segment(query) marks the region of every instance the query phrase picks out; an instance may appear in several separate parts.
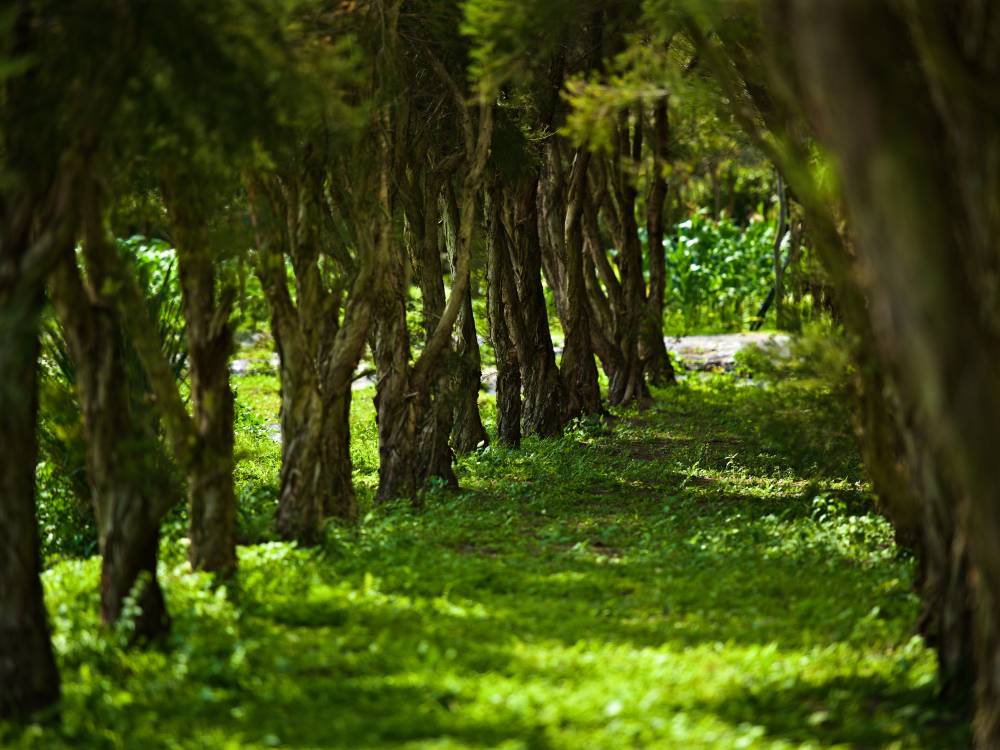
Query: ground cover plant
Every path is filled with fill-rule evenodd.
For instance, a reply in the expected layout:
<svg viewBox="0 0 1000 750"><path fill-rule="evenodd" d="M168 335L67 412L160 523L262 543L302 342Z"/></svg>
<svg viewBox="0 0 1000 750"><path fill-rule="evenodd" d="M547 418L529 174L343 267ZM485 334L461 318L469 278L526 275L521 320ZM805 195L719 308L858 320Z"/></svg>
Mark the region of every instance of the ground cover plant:
<svg viewBox="0 0 1000 750"><path fill-rule="evenodd" d="M469 455L458 465L463 490L429 489L418 512L407 503L374 508L357 529L328 528L323 545L311 551L272 540L240 548L240 583L217 590L206 575L191 573L175 541L165 542L160 572L171 611L178 613L172 635L161 649L127 651L127 621L111 639L98 634L97 559L61 561L44 575L64 687L62 726L3 732L6 747L449 747L561 748L674 747L959 747L968 740L951 710L938 701L934 655L912 631L919 603L912 591L913 559L894 545L890 525L874 512L843 404L818 384L750 385L727 375L692 380L659 396L650 411L618 411L611 421L580 422L559 440L527 440L520 451L494 447ZM266 431L259 441L242 443L237 473L243 508L254 507L246 497L261 471L276 479L279 458ZM377 475L372 412L363 391L353 418L357 480L363 486ZM259 424L276 420L273 375L240 381L241 402ZM272 516L273 494L254 512Z"/></svg>

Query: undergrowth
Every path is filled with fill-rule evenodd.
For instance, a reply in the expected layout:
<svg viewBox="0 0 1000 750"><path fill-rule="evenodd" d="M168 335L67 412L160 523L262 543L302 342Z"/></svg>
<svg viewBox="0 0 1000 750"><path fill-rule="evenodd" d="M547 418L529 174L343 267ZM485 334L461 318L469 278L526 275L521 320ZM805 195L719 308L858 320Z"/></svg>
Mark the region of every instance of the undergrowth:
<svg viewBox="0 0 1000 750"><path fill-rule="evenodd" d="M160 572L175 625L164 647L126 651L127 632L102 633L97 621L98 560L64 560L44 574L64 688L60 724L0 730L0 745L21 748L532 748L956 748L969 744L960 721L938 704L933 655L913 633L919 606L912 592L913 561L893 544L891 530L875 513L840 401L815 382L752 383L721 375L659 392L651 410L576 423L558 440L527 439L520 451L491 447L459 460L461 491L429 490L419 511L403 503L370 510L378 467L370 390L355 392L353 454L361 500L370 509L359 528L328 527L323 547L309 551L269 540L280 448L268 427L278 420L275 378L261 375L239 381L239 485L242 541L239 578L232 587L213 589L207 577L189 572L177 532L165 535ZM484 412L492 429L492 406L484 397Z"/></svg>

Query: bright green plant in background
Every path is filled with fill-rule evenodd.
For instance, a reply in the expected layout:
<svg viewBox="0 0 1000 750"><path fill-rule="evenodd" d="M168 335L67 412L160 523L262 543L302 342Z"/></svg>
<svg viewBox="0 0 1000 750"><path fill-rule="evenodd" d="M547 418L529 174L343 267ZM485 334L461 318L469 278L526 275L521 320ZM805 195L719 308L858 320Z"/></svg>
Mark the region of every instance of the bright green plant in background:
<svg viewBox="0 0 1000 750"><path fill-rule="evenodd" d="M773 260L774 222L754 218L744 227L725 217L714 221L706 210L702 210L675 226L673 235L667 239L667 263L668 275L666 332L673 335L708 332L739 331L745 329L774 283Z"/></svg>

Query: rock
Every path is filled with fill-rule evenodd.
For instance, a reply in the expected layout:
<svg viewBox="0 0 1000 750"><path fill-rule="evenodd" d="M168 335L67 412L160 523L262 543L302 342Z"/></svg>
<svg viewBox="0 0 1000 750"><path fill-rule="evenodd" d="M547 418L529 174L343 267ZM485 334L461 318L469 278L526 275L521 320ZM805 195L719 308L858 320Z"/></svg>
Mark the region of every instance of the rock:
<svg viewBox="0 0 1000 750"><path fill-rule="evenodd" d="M482 371L481 376L481 382L482 388L489 394L494 396L496 393L498 373L496 368L487 368Z"/></svg>
<svg viewBox="0 0 1000 750"><path fill-rule="evenodd" d="M732 370L735 364L735 355L747 346L771 343L786 349L791 338L785 334L755 332L747 333L665 338L667 349L680 358L686 370Z"/></svg>
<svg viewBox="0 0 1000 750"><path fill-rule="evenodd" d="M234 334L234 341L238 348L252 348L265 341L271 339L270 333L264 331L239 331Z"/></svg>

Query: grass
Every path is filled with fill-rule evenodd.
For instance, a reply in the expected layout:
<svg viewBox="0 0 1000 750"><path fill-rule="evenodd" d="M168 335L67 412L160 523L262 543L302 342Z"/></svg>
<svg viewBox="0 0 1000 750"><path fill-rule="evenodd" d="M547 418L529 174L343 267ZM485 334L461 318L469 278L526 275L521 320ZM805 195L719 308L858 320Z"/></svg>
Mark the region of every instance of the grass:
<svg viewBox="0 0 1000 750"><path fill-rule="evenodd" d="M955 748L969 745L962 719L938 704L932 653L912 633L919 609L911 590L912 561L894 547L889 526L873 513L845 413L835 397L813 383L755 387L721 375L657 393L655 407L643 413L619 412L611 422L577 422L560 440L528 440L519 452L491 448L460 460L461 492L428 491L422 512L401 504L370 511L358 530L329 527L323 547L310 552L267 540L280 448L260 429L277 418L274 378L250 377L240 380L241 534L254 544L242 547L237 587L214 591L205 577L188 572L181 540L165 541L161 574L176 624L165 649L123 650L124 633L101 634L97 624L97 560L66 560L45 573L45 584L64 681L63 721L56 728L0 729L0 745L24 748L490 748L548 750L567 748ZM369 391L355 393L353 454L363 501L374 488L377 457Z"/></svg>

